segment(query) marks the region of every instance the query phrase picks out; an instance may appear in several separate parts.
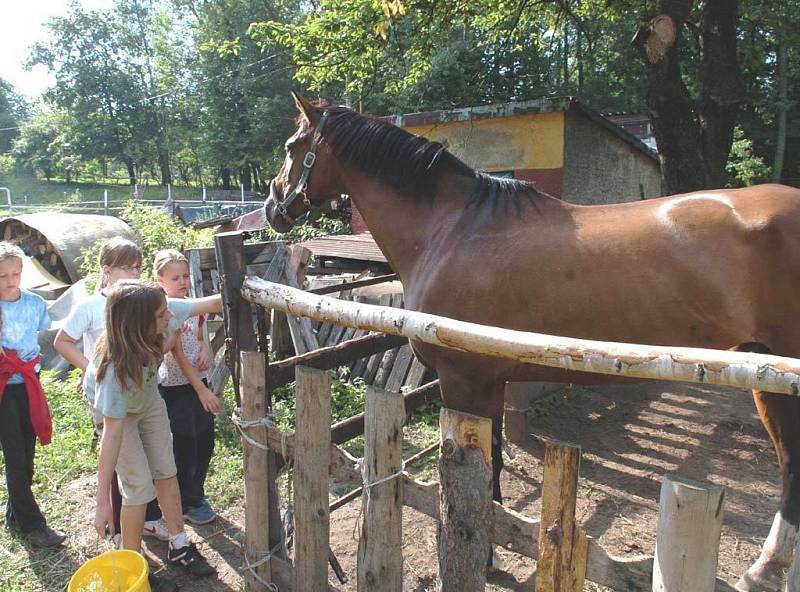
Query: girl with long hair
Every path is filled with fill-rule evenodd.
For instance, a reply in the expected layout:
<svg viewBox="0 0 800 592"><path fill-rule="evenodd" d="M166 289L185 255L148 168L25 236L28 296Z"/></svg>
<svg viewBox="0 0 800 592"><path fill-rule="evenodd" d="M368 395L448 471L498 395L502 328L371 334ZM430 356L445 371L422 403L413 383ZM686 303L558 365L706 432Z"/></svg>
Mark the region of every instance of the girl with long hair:
<svg viewBox="0 0 800 592"><path fill-rule="evenodd" d="M169 530L168 563L184 566L190 574L202 577L215 571L189 541L185 531L168 415L165 404L158 391L158 370L167 344L173 342L183 322L194 312L195 306L191 301L174 302L168 307L163 291L156 284L122 280L107 292L106 331L97 344L95 356L87 368L85 386L102 418L103 429L98 466L98 486L95 527L101 537L114 530L113 513L109 496L111 480L116 471L122 498L121 526L123 548L140 552L146 505L157 497ZM162 582L152 581L151 588L164 589Z"/></svg>
<svg viewBox="0 0 800 592"><path fill-rule="evenodd" d="M141 253L135 242L119 237L112 237L101 246L98 259L100 275L97 291L88 298L79 303L70 313L63 326L58 332L54 341L54 349L66 360L85 374L89 361L93 357L96 344L106 327L105 322L107 291L122 280L139 278L142 267ZM153 501L148 507L142 534L164 541L168 540L169 534L157 502ZM112 499L114 503L115 525L118 533L120 526L121 497L116 487L116 480L112 480ZM102 419L93 412L93 418L98 434L102 425ZM86 400L91 407L92 401ZM82 340L82 347L77 346Z"/></svg>

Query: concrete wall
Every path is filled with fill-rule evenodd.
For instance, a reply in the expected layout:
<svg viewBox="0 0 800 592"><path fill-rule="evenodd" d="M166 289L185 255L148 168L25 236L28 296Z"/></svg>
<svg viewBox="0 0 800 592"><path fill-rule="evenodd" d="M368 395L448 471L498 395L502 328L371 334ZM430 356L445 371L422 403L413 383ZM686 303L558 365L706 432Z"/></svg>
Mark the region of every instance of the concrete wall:
<svg viewBox="0 0 800 592"><path fill-rule="evenodd" d="M645 198L661 196L660 168L657 161L637 149L602 126L598 125L579 113L568 111L565 121L564 163L562 199L577 204L615 203L640 199L640 183L643 187Z"/></svg>
<svg viewBox="0 0 800 592"><path fill-rule="evenodd" d="M450 122L421 126L405 127L406 131L443 143L447 149L470 166L486 172L503 172L521 169L559 169L563 166L564 144L564 112L548 112L478 120Z"/></svg>

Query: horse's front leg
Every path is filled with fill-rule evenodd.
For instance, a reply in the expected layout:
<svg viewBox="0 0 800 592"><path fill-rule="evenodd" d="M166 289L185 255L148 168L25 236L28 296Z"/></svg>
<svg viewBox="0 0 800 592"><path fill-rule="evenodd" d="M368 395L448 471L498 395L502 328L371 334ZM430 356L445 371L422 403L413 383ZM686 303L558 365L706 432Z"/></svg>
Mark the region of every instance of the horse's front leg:
<svg viewBox="0 0 800 592"><path fill-rule="evenodd" d="M796 536L800 522L800 427L800 400L786 395L753 391L754 399L761 419L770 436L776 450L782 481L782 490L779 509L757 561L749 568L736 585L736 589L744 592L777 591L782 590L783 569L789 566L792 561Z"/></svg>

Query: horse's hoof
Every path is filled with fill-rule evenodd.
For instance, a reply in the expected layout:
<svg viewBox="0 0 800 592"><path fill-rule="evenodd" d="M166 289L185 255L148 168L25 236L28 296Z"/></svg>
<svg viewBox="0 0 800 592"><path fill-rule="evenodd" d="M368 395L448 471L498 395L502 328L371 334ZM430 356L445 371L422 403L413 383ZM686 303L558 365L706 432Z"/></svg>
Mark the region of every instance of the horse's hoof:
<svg viewBox="0 0 800 592"><path fill-rule="evenodd" d="M739 592L781 592L783 589L783 571L782 567L773 563L757 561L740 579L734 588Z"/></svg>

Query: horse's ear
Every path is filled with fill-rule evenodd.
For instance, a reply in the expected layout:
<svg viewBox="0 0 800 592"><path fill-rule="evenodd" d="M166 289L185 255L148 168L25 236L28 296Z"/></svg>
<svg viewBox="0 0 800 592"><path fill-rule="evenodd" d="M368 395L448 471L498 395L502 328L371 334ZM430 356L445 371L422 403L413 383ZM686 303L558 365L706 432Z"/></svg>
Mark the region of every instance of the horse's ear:
<svg viewBox="0 0 800 592"><path fill-rule="evenodd" d="M297 108L299 112L303 114L308 121L311 122L314 109L313 105L296 91L294 89L290 89L290 92L293 98Z"/></svg>

